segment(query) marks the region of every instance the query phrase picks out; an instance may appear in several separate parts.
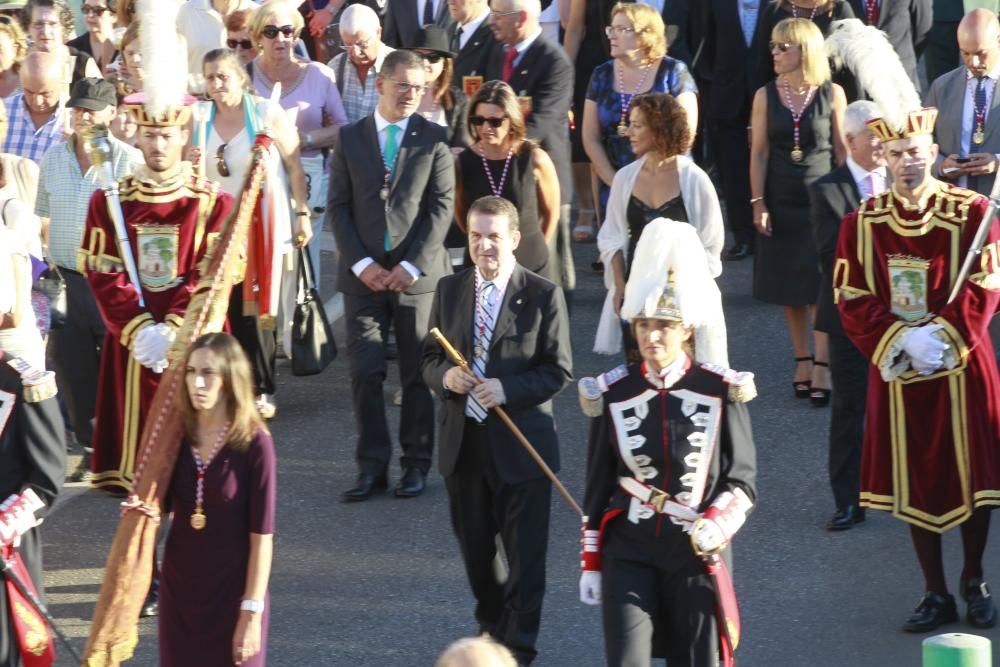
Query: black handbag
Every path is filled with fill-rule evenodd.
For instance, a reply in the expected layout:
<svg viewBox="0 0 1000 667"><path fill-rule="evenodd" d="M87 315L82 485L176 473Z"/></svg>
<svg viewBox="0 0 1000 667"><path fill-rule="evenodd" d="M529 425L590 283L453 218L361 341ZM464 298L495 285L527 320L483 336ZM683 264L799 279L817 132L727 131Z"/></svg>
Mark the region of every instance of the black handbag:
<svg viewBox="0 0 1000 667"><path fill-rule="evenodd" d="M67 288L65 280L61 273L55 265L51 265L49 269L45 270L34 283L33 288L46 296L50 307L50 329L59 329L65 325L67 314Z"/></svg>
<svg viewBox="0 0 1000 667"><path fill-rule="evenodd" d="M299 249L296 301L291 337L291 360L292 374L296 376L316 375L322 372L337 356L337 349L325 311L324 306L315 287L314 275L309 254L306 249Z"/></svg>

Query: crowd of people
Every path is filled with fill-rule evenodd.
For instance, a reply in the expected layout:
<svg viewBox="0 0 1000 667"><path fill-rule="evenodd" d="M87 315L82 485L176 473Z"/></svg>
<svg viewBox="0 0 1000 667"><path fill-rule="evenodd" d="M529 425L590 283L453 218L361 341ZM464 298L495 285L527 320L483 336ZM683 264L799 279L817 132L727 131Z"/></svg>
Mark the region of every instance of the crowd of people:
<svg viewBox="0 0 1000 667"><path fill-rule="evenodd" d="M830 412L829 475L835 510L827 528L846 531L864 521L866 508L887 510L908 523L925 580L924 596L903 629L923 633L959 618L945 579L940 534L959 526L966 552L959 591L972 627L994 626L997 616L982 567L991 507L1000 504L998 370L988 326L1000 299L1000 231L986 205L998 189L1000 38L997 3L918 0L99 0L10 0L0 3L0 434L0 548L31 586L41 587L39 521L66 478L127 499L123 508L171 518L140 614L159 615L161 665L265 665L277 467L267 421L279 417L277 359L291 354L301 264L319 289L324 240L336 246L336 291L343 295L350 391L356 425L356 482L341 499L359 503L388 490L396 440L401 451L393 495L411 499L423 494L436 449L480 632L493 639L460 641L438 665L530 665L535 659L546 580L549 510L560 457L552 399L574 379L569 323L576 281L574 251L603 276L606 295L592 345L616 369L580 381L581 407L591 422L581 545L580 600L602 607L607 665L731 665L738 632L727 548L756 503L756 459L747 404L755 395L753 375L729 369L727 325L716 281L728 262L753 261L752 296L783 308L790 338L789 379L793 395ZM170 390L184 444L158 498L136 496L161 418L150 414L158 390L173 370L183 379ZM241 219L250 221L221 304L225 331L183 338L216 311L198 300L219 246ZM11 619L12 594L0 588L0 667L16 666L30 639ZM383 384L394 359L401 375L399 434L391 435ZM64 471L67 446L86 452L78 470Z"/></svg>

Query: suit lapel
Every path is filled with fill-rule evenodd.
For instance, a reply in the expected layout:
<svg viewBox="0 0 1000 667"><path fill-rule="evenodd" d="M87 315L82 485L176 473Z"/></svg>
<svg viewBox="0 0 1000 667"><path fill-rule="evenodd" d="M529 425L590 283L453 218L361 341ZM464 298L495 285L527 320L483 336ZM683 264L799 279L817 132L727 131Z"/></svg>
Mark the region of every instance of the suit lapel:
<svg viewBox="0 0 1000 667"><path fill-rule="evenodd" d="M946 145L955 146L957 154L961 149L961 136L963 116L965 112L965 102L968 71L964 66L953 72L953 77L946 89L948 94L943 100L955 100L958 104L948 105L943 105L947 108L957 109L953 116L947 119L942 123L940 118L935 127L946 127L950 140Z"/></svg>
<svg viewBox="0 0 1000 667"><path fill-rule="evenodd" d="M401 177L410 148L415 141L422 129L422 124L425 120L418 113L414 113L409 118L404 136L400 137L400 145L390 187L390 191L395 188Z"/></svg>
<svg viewBox="0 0 1000 667"><path fill-rule="evenodd" d="M378 159L372 161L373 178L376 178L380 185L384 182L384 162L382 157L382 153L376 126L374 114L370 114L363 122L363 128L362 130L364 141L374 147Z"/></svg>
<svg viewBox="0 0 1000 667"><path fill-rule="evenodd" d="M525 270L520 265L516 265L506 289L490 343L490 351L494 348L497 341L504 336L513 323L523 307L527 296L523 293L525 285Z"/></svg>
<svg viewBox="0 0 1000 667"><path fill-rule="evenodd" d="M970 152L986 152L984 146L992 144L991 138L996 134L998 126L1000 126L1000 112L997 107L1000 107L1000 95L997 94L1000 88L995 82L990 85L994 86L993 94L985 123L985 136L984 143L978 146L974 145L970 148Z"/></svg>
<svg viewBox="0 0 1000 667"><path fill-rule="evenodd" d="M534 69L540 50L540 41L544 38L541 34L526 50L513 70L510 83L515 92L515 95L520 96L524 95L526 83Z"/></svg>
<svg viewBox="0 0 1000 667"><path fill-rule="evenodd" d="M860 207L862 200L862 195L849 169L846 164L838 168L841 170L840 177L840 188L845 200L847 204L846 210L853 211Z"/></svg>
<svg viewBox="0 0 1000 667"><path fill-rule="evenodd" d="M457 312L461 315L455 320L460 322L463 329L453 336L452 341L471 366L473 358L473 340L475 325L475 269L469 269L464 279L458 282L457 288L456 301Z"/></svg>

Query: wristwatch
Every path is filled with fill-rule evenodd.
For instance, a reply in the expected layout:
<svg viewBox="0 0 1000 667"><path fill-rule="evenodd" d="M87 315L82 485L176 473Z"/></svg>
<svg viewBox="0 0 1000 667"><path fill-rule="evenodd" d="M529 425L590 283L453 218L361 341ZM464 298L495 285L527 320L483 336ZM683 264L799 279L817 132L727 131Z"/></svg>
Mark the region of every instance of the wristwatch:
<svg viewBox="0 0 1000 667"><path fill-rule="evenodd" d="M241 600L240 611L247 611L256 614L261 613L263 609L263 604L262 600L248 599Z"/></svg>
<svg viewBox="0 0 1000 667"><path fill-rule="evenodd" d="M310 132L305 132L303 136L304 141L307 149L308 148L312 147L313 143L313 138Z"/></svg>

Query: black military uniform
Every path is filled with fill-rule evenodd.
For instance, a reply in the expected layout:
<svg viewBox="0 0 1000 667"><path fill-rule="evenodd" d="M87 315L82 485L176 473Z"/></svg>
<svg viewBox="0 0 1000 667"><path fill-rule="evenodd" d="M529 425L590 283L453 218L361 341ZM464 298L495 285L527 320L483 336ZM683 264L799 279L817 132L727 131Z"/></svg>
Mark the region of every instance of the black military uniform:
<svg viewBox="0 0 1000 667"><path fill-rule="evenodd" d="M42 518L55 501L65 474L65 446L62 419L55 397L56 393L54 374L31 368L27 363L0 350L0 501L31 488L45 504L45 508L35 513ZM13 667L20 664L20 651L17 638L12 628L6 586L0 580L0 667ZM39 529L35 528L24 534L17 549L37 590L41 593L42 577L42 546Z"/></svg>
<svg viewBox="0 0 1000 667"><path fill-rule="evenodd" d="M700 667L718 665L719 642L717 633L715 591L704 562L693 550L690 532L702 514L721 514L733 533L742 524L755 498L756 459L746 402L755 395L751 375L707 364L696 364L684 354L660 373L649 370L645 362L615 369L597 380L604 393L584 409L594 416L588 452L582 563L584 571L601 571L601 597L607 661L609 665L649 665L650 646L655 657L666 657L669 667ZM653 500L667 501L670 497L659 512Z"/></svg>

